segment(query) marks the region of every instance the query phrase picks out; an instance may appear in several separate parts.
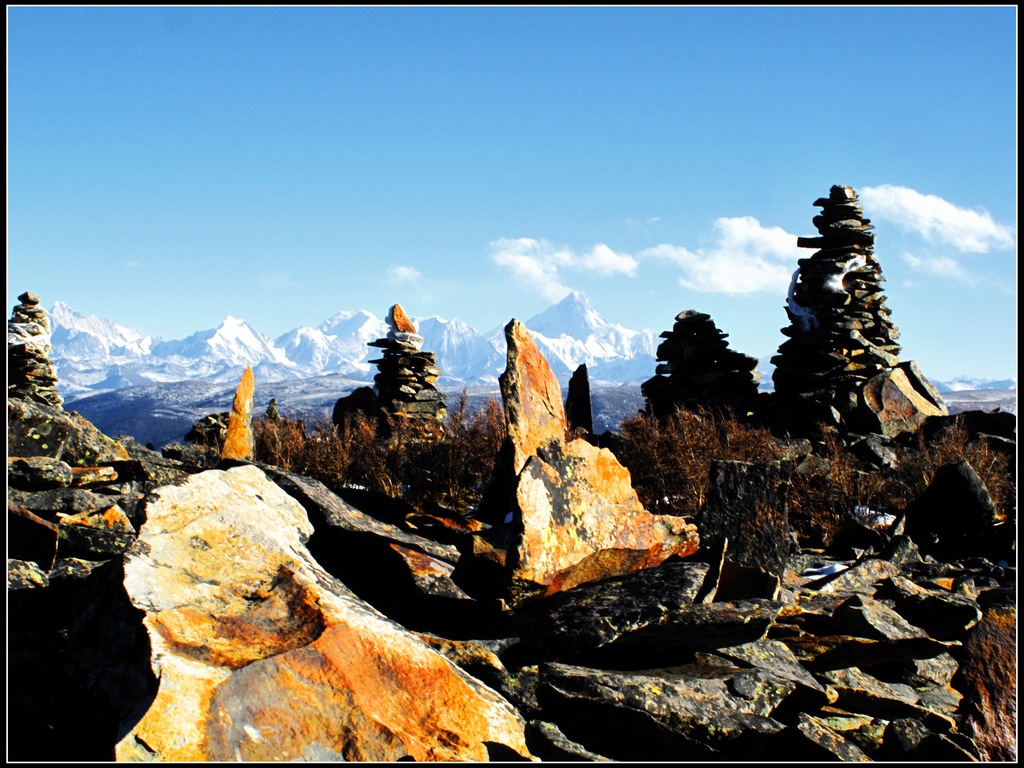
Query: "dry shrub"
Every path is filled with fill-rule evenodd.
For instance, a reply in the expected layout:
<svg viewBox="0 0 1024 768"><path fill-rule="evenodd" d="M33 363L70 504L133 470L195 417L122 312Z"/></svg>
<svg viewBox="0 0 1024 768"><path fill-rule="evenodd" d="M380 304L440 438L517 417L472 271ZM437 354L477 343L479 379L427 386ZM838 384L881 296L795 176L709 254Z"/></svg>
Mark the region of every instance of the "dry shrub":
<svg viewBox="0 0 1024 768"><path fill-rule="evenodd" d="M497 455L505 435L504 417L500 406L492 399L477 413L471 413L464 391L443 423L424 425L399 417L383 415L378 419L361 413L349 414L338 428L326 416L308 428L303 421L280 415L277 420L258 419L254 421L255 459L315 479L336 490L346 486L357 486L403 499L419 510L438 505L464 512L478 503L483 486L490 478Z"/></svg>
<svg viewBox="0 0 1024 768"><path fill-rule="evenodd" d="M959 422L944 429L934 440L926 445L921 437L916 450L905 454L891 480L889 486L894 504L901 509L919 496L931 483L937 469L945 465L967 461L983 481L989 493L1001 519L1005 519L1016 506L1016 487L1014 467L1007 455L992 448L984 437L972 441L966 428Z"/></svg>
<svg viewBox="0 0 1024 768"><path fill-rule="evenodd" d="M620 430L623 437L622 445L615 448L620 460L630 472L633 484L641 501L648 510L655 513L694 516L704 503L707 492L711 461L718 459L745 461L775 460L782 454L769 431L741 424L728 412L722 413L702 408L694 411L681 409L667 419L661 420L643 413L622 423Z"/></svg>
<svg viewBox="0 0 1024 768"><path fill-rule="evenodd" d="M790 521L804 547L827 547L833 542L856 506L877 507L886 497L885 481L881 473L865 471L862 466L846 448L836 433L819 425L820 456L809 456L792 475L787 502Z"/></svg>

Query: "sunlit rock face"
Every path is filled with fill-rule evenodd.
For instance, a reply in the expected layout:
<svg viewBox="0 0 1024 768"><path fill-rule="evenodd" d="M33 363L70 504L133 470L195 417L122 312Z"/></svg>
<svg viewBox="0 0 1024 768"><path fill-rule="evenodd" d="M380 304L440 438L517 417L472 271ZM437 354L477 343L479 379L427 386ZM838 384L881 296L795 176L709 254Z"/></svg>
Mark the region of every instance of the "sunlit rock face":
<svg viewBox="0 0 1024 768"><path fill-rule="evenodd" d="M227 432L221 454L222 458L246 460L253 458L254 446L254 437L252 429L252 407L255 386L253 372L251 366L247 366L237 388L228 422Z"/></svg>
<svg viewBox="0 0 1024 768"><path fill-rule="evenodd" d="M144 623L152 645L151 663L160 687L148 710L116 747L118 760L204 761L251 760L487 760L489 743L502 745L527 758L523 719L501 696L460 670L416 636L365 604L314 562L304 543L314 531L302 507L254 466L242 466L225 471L211 470L193 476L183 486L162 488L147 510L147 521L125 559L125 587L134 605L145 612Z"/></svg>
<svg viewBox="0 0 1024 768"><path fill-rule="evenodd" d="M507 368L500 378L508 438L501 466L496 471L514 475L508 495L510 537L506 562L509 600L514 604L590 582L656 566L672 555L687 556L697 551L699 542L695 526L678 517L652 515L644 508L632 486L629 473L609 450L595 447L582 438L566 442L567 420L557 379L526 328L515 319L506 326Z"/></svg>

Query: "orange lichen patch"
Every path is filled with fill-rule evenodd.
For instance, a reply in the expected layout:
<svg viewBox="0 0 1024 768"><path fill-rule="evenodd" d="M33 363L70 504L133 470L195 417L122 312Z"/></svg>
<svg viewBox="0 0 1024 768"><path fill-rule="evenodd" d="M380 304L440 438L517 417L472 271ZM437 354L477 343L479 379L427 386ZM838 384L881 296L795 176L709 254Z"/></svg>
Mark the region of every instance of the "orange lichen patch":
<svg viewBox="0 0 1024 768"><path fill-rule="evenodd" d="M404 333L417 333L416 327L400 305L396 304L390 308L387 319L387 324L397 332Z"/></svg>
<svg viewBox="0 0 1024 768"><path fill-rule="evenodd" d="M309 647L259 661L234 674L221 688L212 704L208 725L212 759L275 760L302 758L306 745L317 744L351 760L395 761L401 758L438 761L487 761L486 741L502 743L529 758L522 723L508 704L483 686L476 687L449 662L414 636L380 620L354 617L331 626Z"/></svg>
<svg viewBox="0 0 1024 768"><path fill-rule="evenodd" d="M510 574L514 587L513 601L563 590L585 583L655 566L674 554L684 558L698 551L699 539L696 527L682 518L649 514L641 503L630 483L630 475L609 450L595 447L581 439L559 447L551 446L544 459L533 456L519 476L516 494L522 527L513 545L515 553Z"/></svg>
<svg viewBox="0 0 1024 768"><path fill-rule="evenodd" d="M258 590L250 597L244 611L236 615L212 615L192 607L186 607L162 611L153 617L153 626L178 653L210 664L237 669L254 661L307 645L322 634L324 622L319 599L314 591L296 581L290 569L282 568L273 586Z"/></svg>
<svg viewBox="0 0 1024 768"><path fill-rule="evenodd" d="M254 379L251 366L248 366L242 376L235 395L232 410L229 419L226 438L221 454L221 458L230 459L247 460L253 457L254 442L251 419L254 390Z"/></svg>
<svg viewBox="0 0 1024 768"><path fill-rule="evenodd" d="M72 485L79 486L94 483L115 481L118 476L114 468L110 466L98 466L96 467L72 467Z"/></svg>
<svg viewBox="0 0 1024 768"><path fill-rule="evenodd" d="M69 524L116 531L135 531L126 513L116 504L99 512L89 513L85 512L74 515L59 515L59 519L62 524Z"/></svg>

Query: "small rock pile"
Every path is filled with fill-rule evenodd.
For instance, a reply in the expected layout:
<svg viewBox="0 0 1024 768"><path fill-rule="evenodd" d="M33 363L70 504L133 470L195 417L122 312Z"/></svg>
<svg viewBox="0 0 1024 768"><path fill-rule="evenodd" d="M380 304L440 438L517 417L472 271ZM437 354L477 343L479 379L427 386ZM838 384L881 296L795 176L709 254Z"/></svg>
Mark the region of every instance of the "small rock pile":
<svg viewBox="0 0 1024 768"><path fill-rule="evenodd" d="M661 418L669 416L679 408L692 409L700 405L729 405L745 413L756 399L759 374L754 370L758 359L730 349L725 339L729 336L719 330L709 315L695 310L686 310L677 315L673 330L661 333L665 340L658 346L656 375L640 386L647 403L647 413Z"/></svg>
<svg viewBox="0 0 1024 768"><path fill-rule="evenodd" d="M891 372L899 366L899 331L892 321L881 288L884 278L873 254L874 235L854 189L835 184L827 197L814 202L823 212L812 220L821 236L797 238L798 247L819 249L809 258L801 259L791 282L786 309L791 324L781 332L788 337L771 361L775 366L773 377L777 398L810 419L856 427L877 410L877 403L864 402L862 391L867 383L880 376L887 380ZM896 384L912 398L914 389L930 402L922 405L928 416L945 412L945 407L932 387L915 371L903 371Z"/></svg>
<svg viewBox="0 0 1024 768"><path fill-rule="evenodd" d="M17 297L22 303L14 308L8 327L8 397L19 397L60 409L63 401L58 391L56 370L49 358L51 331L49 319L45 310L39 306L40 298L32 292L26 292Z"/></svg>
<svg viewBox="0 0 1024 768"><path fill-rule="evenodd" d="M436 357L434 353L421 351L424 337L417 335L415 327L400 305L396 304L389 310L387 321L389 328L386 338L371 341L368 346L382 348L383 357L369 361L377 365L379 372L374 378L378 401L387 412L419 422L431 423L443 420L446 414L444 395L433 386L443 371L436 367Z"/></svg>

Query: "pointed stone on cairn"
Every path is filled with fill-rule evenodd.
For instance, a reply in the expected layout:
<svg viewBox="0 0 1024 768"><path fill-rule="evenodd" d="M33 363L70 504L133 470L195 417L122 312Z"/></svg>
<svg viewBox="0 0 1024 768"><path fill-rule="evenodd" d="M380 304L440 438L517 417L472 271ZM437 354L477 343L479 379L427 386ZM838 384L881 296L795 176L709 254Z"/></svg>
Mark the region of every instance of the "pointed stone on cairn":
<svg viewBox="0 0 1024 768"><path fill-rule="evenodd" d="M254 451L254 439L251 420L254 389L254 378L251 366L247 366L242 376L234 398L232 411L229 417L226 437L220 456L225 459L252 460Z"/></svg>
<svg viewBox="0 0 1024 768"><path fill-rule="evenodd" d="M374 378L377 400L388 413L422 423L429 424L439 422L446 417L445 397L433 386L443 371L436 367L436 357L434 353L421 351L424 337L417 335L415 327L400 305L396 304L390 308L387 318L389 329L386 338L370 342L368 346L382 348L383 356L370 362L376 364L379 372Z"/></svg>
<svg viewBox="0 0 1024 768"><path fill-rule="evenodd" d="M647 413L660 418L671 416L678 408L691 409L701 405L729 406L741 414L753 407L757 393L759 374L754 370L758 359L730 349L725 339L729 336L719 330L709 315L695 310L686 310L677 315L673 330L661 333L665 340L658 346L656 375L640 386L647 403Z"/></svg>
<svg viewBox="0 0 1024 768"><path fill-rule="evenodd" d="M864 385L879 375L888 378L899 365L899 331L892 321L882 293L883 275L873 253L874 235L854 189L835 184L827 198L820 198L813 203L823 211L811 220L821 236L796 240L799 247L819 249L810 257L800 260L791 282L786 309L791 324L781 332L788 337L771 361L775 366L773 377L777 400L801 419L855 426L876 409L863 400ZM931 416L946 409L926 380L919 386L907 378L913 388L922 390Z"/></svg>
<svg viewBox="0 0 1024 768"><path fill-rule="evenodd" d="M39 306L40 298L31 292L26 292L17 297L21 303L15 307L8 325L8 397L29 400L61 410L63 401L57 389L58 377L54 366L49 358L51 333L50 321L45 310Z"/></svg>

